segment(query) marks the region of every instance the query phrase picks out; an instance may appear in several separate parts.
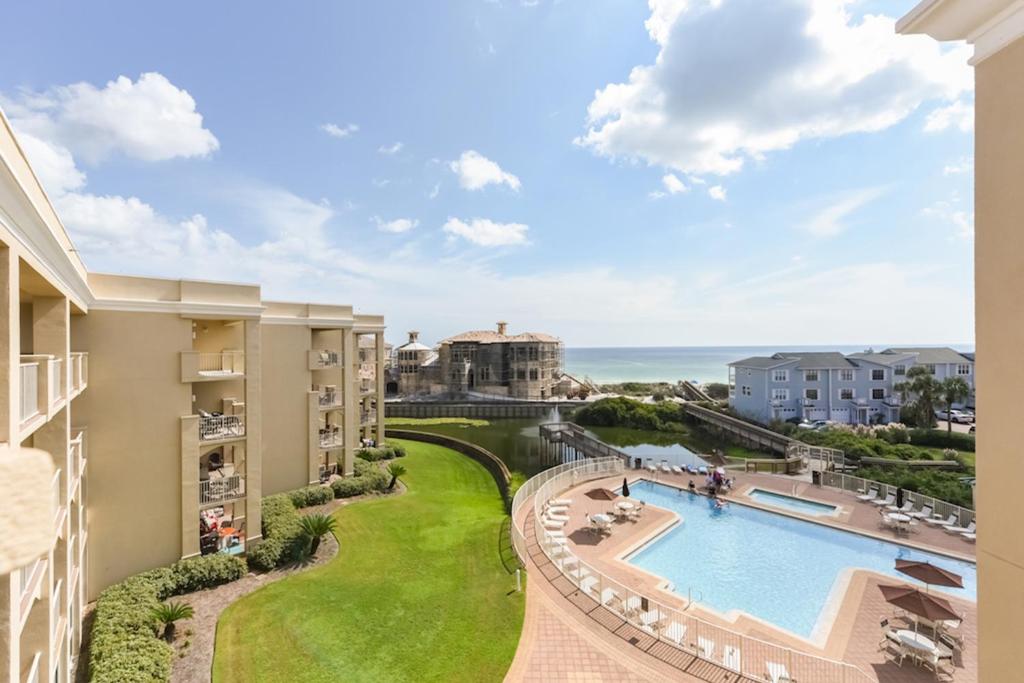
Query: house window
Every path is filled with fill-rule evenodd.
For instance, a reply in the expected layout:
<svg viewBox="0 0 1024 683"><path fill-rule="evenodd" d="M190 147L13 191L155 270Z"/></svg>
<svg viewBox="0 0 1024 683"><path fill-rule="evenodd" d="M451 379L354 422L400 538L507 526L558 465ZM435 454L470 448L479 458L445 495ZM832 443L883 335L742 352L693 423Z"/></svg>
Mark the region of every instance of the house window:
<svg viewBox="0 0 1024 683"><path fill-rule="evenodd" d="M531 368L529 371L530 380L538 380L538 369L536 368Z"/></svg>
<svg viewBox="0 0 1024 683"><path fill-rule="evenodd" d="M853 388L843 388L839 390L839 396L840 400L852 400L855 396L855 392Z"/></svg>
<svg viewBox="0 0 1024 683"><path fill-rule="evenodd" d="M528 352L529 360L534 361L538 360L538 351L537 347L529 347Z"/></svg>
<svg viewBox="0 0 1024 683"><path fill-rule="evenodd" d="M804 373L804 382L815 382L819 379L817 370L806 370Z"/></svg>
<svg viewBox="0 0 1024 683"><path fill-rule="evenodd" d="M773 382L788 382L788 370L775 370L773 373Z"/></svg>
<svg viewBox="0 0 1024 683"><path fill-rule="evenodd" d="M871 381L881 381L885 380L885 369L872 369L871 374Z"/></svg>
<svg viewBox="0 0 1024 683"><path fill-rule="evenodd" d="M752 394L751 387L747 385L743 385L742 387L741 385L741 394L744 396L751 396Z"/></svg>
<svg viewBox="0 0 1024 683"><path fill-rule="evenodd" d="M772 390L772 400L789 400L789 390L782 388L777 388Z"/></svg>
<svg viewBox="0 0 1024 683"><path fill-rule="evenodd" d="M962 376L971 374L971 368L969 364L957 364L957 374Z"/></svg>
<svg viewBox="0 0 1024 683"><path fill-rule="evenodd" d="M804 398L810 400L816 400L819 398L819 394L818 389L804 389Z"/></svg>
<svg viewBox="0 0 1024 683"><path fill-rule="evenodd" d="M902 364L896 364L893 369L894 375L899 376L906 376L906 365Z"/></svg>
<svg viewBox="0 0 1024 683"><path fill-rule="evenodd" d="M885 388L873 388L871 391L871 398L874 400L882 400L886 398Z"/></svg>
<svg viewBox="0 0 1024 683"><path fill-rule="evenodd" d="M934 375L936 372L936 366L933 364L925 364L924 366L929 374Z"/></svg>
<svg viewBox="0 0 1024 683"><path fill-rule="evenodd" d="M839 375L840 381L849 382L854 381L854 371L851 369L841 369Z"/></svg>

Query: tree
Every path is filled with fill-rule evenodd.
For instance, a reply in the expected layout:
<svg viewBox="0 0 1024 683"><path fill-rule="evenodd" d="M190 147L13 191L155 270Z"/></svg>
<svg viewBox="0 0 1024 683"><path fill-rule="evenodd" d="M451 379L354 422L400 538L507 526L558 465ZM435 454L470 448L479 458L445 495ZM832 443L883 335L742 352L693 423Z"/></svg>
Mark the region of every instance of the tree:
<svg viewBox="0 0 1024 683"><path fill-rule="evenodd" d="M319 513L316 513L303 516L300 520L300 523L303 533L310 541L309 555L314 555L316 552L322 539L325 535L334 531L336 527L336 521L333 517Z"/></svg>
<svg viewBox="0 0 1024 683"><path fill-rule="evenodd" d="M391 462L387 468L387 472L391 475L391 479L387 489L392 490L400 477L405 475L407 471L404 466L395 462Z"/></svg>
<svg viewBox="0 0 1024 683"><path fill-rule="evenodd" d="M952 427L952 421L949 414L952 409L952 404L965 400L969 396L970 388L966 381L960 377L948 377L940 383L940 395L946 406L947 418L947 434L951 439Z"/></svg>
<svg viewBox="0 0 1024 683"><path fill-rule="evenodd" d="M186 603L178 601L163 602L152 608L151 613L152 618L159 624L162 625L164 638L169 642L173 642L175 630L175 622L182 619L190 619L193 615L193 608Z"/></svg>
<svg viewBox="0 0 1024 683"><path fill-rule="evenodd" d="M925 366L916 365L907 370L907 380L904 384L903 390L914 396L915 411L919 427L927 428L934 425L934 406L941 389L941 384Z"/></svg>

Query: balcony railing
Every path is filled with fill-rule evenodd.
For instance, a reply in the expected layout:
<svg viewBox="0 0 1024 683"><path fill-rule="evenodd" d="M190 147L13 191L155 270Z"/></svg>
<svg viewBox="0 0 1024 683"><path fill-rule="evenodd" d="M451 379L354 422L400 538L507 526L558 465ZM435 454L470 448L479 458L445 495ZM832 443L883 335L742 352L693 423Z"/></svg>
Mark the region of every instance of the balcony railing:
<svg viewBox="0 0 1024 683"><path fill-rule="evenodd" d="M42 656L42 652L37 652L34 656L26 679L26 683L40 683Z"/></svg>
<svg viewBox="0 0 1024 683"><path fill-rule="evenodd" d="M55 527L59 526L62 516L62 511L64 507L64 501L61 500L61 470L57 469L54 474L51 484L51 495L53 508L54 522Z"/></svg>
<svg viewBox="0 0 1024 683"><path fill-rule="evenodd" d="M341 354L332 350L321 349L319 350L309 350L309 369L311 370L338 367L341 367Z"/></svg>
<svg viewBox="0 0 1024 683"><path fill-rule="evenodd" d="M69 368L71 393L74 395L79 393L87 387L88 383L88 353L82 352L74 352L70 354L70 364Z"/></svg>
<svg viewBox="0 0 1024 683"><path fill-rule="evenodd" d="M327 408L340 407L342 404L342 394L335 390L320 390L318 398L320 408Z"/></svg>
<svg viewBox="0 0 1024 683"><path fill-rule="evenodd" d="M214 477L200 482L200 503L204 505L227 501L245 496L245 476L235 474L224 477Z"/></svg>
<svg viewBox="0 0 1024 683"><path fill-rule="evenodd" d="M205 415L201 414L199 418L199 435L200 441L213 441L245 437L246 431L245 418L244 414L222 415Z"/></svg>
<svg viewBox="0 0 1024 683"><path fill-rule="evenodd" d="M219 352L208 352L188 351L182 352L181 361L182 382L207 381L243 377L245 373L245 355L243 351L235 350L224 350Z"/></svg>
<svg viewBox="0 0 1024 683"><path fill-rule="evenodd" d="M30 607L40 583L44 572L46 563L44 557L39 557L34 561L23 567L18 570L19 576L20 593L19 597L20 601L20 606L22 615L26 615Z"/></svg>
<svg viewBox="0 0 1024 683"><path fill-rule="evenodd" d="M883 401L884 404L895 407L900 407L903 403L902 398L898 395L891 395L884 398Z"/></svg>
<svg viewBox="0 0 1024 683"><path fill-rule="evenodd" d="M63 579L59 579L56 584L50 599L50 623L53 630L53 642L56 643L60 640L58 628L60 626L63 582Z"/></svg>
<svg viewBox="0 0 1024 683"><path fill-rule="evenodd" d="M361 412L360 424L363 425L375 422L377 418L377 412L374 408L370 410L365 410Z"/></svg>
<svg viewBox="0 0 1024 683"><path fill-rule="evenodd" d="M21 362L20 367L20 418L23 423L39 414L39 376L40 362Z"/></svg>
<svg viewBox="0 0 1024 683"><path fill-rule="evenodd" d="M64 396L64 383L62 378L63 370L63 358L56 358L47 361L47 368L48 376L47 383L49 402L50 407L55 406Z"/></svg>
<svg viewBox="0 0 1024 683"><path fill-rule="evenodd" d="M78 431L69 443L70 467L70 481L73 489L73 483L83 474L83 470L85 458L85 431Z"/></svg>
<svg viewBox="0 0 1024 683"><path fill-rule="evenodd" d="M319 444L321 448L331 448L343 446L343 435L339 426L333 426L321 427L319 430Z"/></svg>

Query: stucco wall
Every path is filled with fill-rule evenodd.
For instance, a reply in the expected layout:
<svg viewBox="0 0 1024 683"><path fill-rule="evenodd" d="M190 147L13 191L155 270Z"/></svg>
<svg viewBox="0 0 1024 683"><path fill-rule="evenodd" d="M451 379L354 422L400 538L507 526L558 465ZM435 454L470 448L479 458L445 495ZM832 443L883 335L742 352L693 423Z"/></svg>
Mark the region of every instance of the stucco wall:
<svg viewBox="0 0 1024 683"><path fill-rule="evenodd" d="M311 332L307 327L291 325L261 325L263 428L263 495L265 496L301 487L309 483L308 472L309 437L308 420L308 393L312 387L311 373L308 369L308 351L310 347Z"/></svg>
<svg viewBox="0 0 1024 683"><path fill-rule="evenodd" d="M1021 191L1024 166L1024 41L1020 39L976 67L975 236L975 273L977 373L977 405L980 423L977 445L977 481L979 600L979 640L980 680L997 681L1019 669L1020 634L1019 619L1024 610L1024 538L1015 509L1024 486L1024 469L1021 465L1020 388L1024 382L1024 366L1019 361L1024 342L1024 282L1024 196Z"/></svg>

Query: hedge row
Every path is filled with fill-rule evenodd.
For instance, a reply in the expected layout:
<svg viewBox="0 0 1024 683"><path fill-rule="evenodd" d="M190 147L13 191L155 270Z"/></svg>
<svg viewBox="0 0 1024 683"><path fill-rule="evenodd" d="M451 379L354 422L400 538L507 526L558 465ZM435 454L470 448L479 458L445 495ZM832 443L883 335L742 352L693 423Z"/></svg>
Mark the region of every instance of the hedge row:
<svg viewBox="0 0 1024 683"><path fill-rule="evenodd" d="M146 683L169 680L173 651L169 644L157 637L157 625L151 617L152 608L168 597L235 581L246 574L246 563L237 557L219 554L182 560L167 568L160 568L133 576L104 590L97 599L90 649L90 680L94 683Z"/></svg>
<svg viewBox="0 0 1024 683"><path fill-rule="evenodd" d="M324 504L334 499L334 495L331 489L327 486L313 485L301 488L286 493L295 508L301 508L314 506Z"/></svg>
<svg viewBox="0 0 1024 683"><path fill-rule="evenodd" d="M363 448L356 452L357 458L370 462L405 457L406 453L404 446L398 444L393 445L386 445L382 447Z"/></svg>
<svg viewBox="0 0 1024 683"><path fill-rule="evenodd" d="M960 432L953 432L948 435L946 431L934 429L913 429L910 433L910 441L916 445L946 448L971 452L975 452L975 439L973 435Z"/></svg>
<svg viewBox="0 0 1024 683"><path fill-rule="evenodd" d="M356 496L375 491L385 491L390 480L387 474L370 461L362 460L356 460L354 464L354 476L335 480L331 485L336 498L344 498Z"/></svg>
<svg viewBox="0 0 1024 683"><path fill-rule="evenodd" d="M261 502L262 532L262 541L247 552L249 566L261 570L268 571L282 564L299 559L306 545L306 539L303 533L299 516L289 494L278 494L264 498Z"/></svg>

